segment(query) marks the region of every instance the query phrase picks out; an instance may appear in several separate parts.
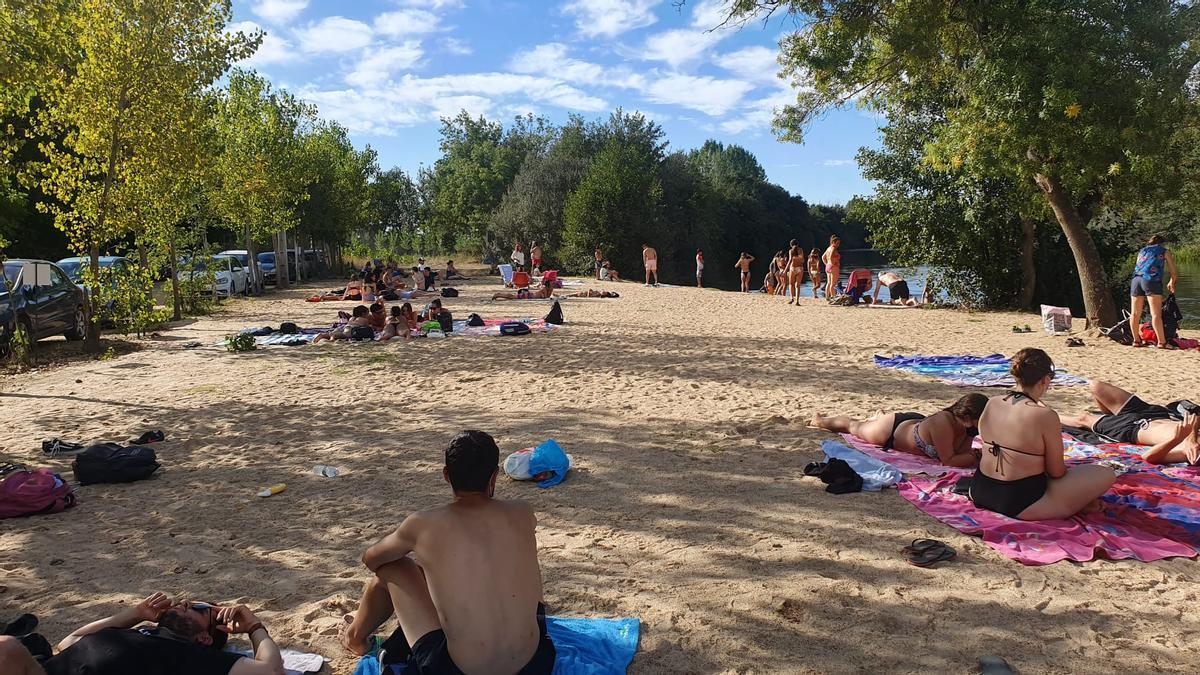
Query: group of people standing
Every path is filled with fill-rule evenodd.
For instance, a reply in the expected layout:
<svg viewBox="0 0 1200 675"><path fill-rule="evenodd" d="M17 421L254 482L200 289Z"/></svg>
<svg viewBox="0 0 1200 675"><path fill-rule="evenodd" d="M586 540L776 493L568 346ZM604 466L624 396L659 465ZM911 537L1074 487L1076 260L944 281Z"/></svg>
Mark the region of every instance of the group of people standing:
<svg viewBox="0 0 1200 675"><path fill-rule="evenodd" d="M811 283L813 297L817 298L823 288L826 298L833 298L837 293L841 269L840 236L832 235L824 252L815 247L808 253L794 239L790 241L786 250L780 250L773 256L764 280L763 287L768 295L789 295L789 304L798 304L801 289L807 279ZM733 266L740 271L742 292L750 292L752 283L751 265L757 258L743 251ZM700 255L698 251L697 268L697 286L702 287ZM825 276L822 284L822 272Z"/></svg>

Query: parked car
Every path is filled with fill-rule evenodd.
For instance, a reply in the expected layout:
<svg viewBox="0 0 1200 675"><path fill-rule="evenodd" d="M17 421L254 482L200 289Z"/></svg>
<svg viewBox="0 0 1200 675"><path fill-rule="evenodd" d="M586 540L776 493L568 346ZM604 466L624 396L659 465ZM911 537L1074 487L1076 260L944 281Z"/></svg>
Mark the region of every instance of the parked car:
<svg viewBox="0 0 1200 675"><path fill-rule="evenodd" d="M119 256L100 256L99 263L101 278L106 279L108 288L116 288L118 277L127 273L135 264L132 260ZM59 259L56 264L67 274L70 279L86 293L92 291L83 281L84 274L90 265L90 258L81 257ZM111 325L114 300L110 298L101 310L101 318L102 324Z"/></svg>
<svg viewBox="0 0 1200 675"><path fill-rule="evenodd" d="M260 264L260 277L255 284L252 275L252 270L249 263L251 259L247 250L225 250L216 255L223 256L229 256L235 258L242 268L243 267L250 283L250 292L255 294L261 293L262 288L265 283L262 278L262 272Z"/></svg>
<svg viewBox="0 0 1200 675"><path fill-rule="evenodd" d="M276 285L276 257L274 252L262 252L257 255L260 270L263 274L265 284ZM293 282L296 281L296 275L295 256L294 252L289 250L288 253L288 279Z"/></svg>
<svg viewBox="0 0 1200 675"><path fill-rule="evenodd" d="M82 340L86 334L88 317L85 293L69 277L62 269L47 260L10 259L3 263L4 284L0 284L0 345L7 345L18 323L24 328L31 341L61 334L69 340Z"/></svg>
<svg viewBox="0 0 1200 675"><path fill-rule="evenodd" d="M190 281L202 276L210 270L213 272L212 294L218 298L228 298L235 294L245 294L248 289L248 277L246 271L233 257L216 255L206 259L200 258L193 260L181 261L178 267L178 279L182 282Z"/></svg>

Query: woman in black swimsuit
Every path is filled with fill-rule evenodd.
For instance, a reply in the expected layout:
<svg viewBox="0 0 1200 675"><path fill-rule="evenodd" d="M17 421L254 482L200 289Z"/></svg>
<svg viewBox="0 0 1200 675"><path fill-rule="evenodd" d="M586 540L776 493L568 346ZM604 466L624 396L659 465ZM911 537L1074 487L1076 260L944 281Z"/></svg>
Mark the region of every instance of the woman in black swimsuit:
<svg viewBox="0 0 1200 675"><path fill-rule="evenodd" d="M978 423L984 450L979 468L972 481L969 494L976 506L1023 520L1044 520L1068 518L1082 512L1090 512L1101 509L1099 498L1112 486L1116 476L1110 468L1098 465L1080 465L1068 469L1065 463L1060 419L1057 413L1040 402L1054 377L1054 366L1049 356L1042 350L1026 348L1013 357L1010 370L1017 383L1015 388L1003 395L990 398Z"/></svg>

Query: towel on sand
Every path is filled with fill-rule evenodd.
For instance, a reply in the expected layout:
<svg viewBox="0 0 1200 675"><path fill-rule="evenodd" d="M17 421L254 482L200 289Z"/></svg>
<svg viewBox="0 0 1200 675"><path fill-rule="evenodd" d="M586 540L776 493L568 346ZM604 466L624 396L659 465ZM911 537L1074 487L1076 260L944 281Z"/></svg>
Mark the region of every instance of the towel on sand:
<svg viewBox="0 0 1200 675"><path fill-rule="evenodd" d="M957 386L993 387L1013 386L1015 382L1009 373L1010 359L1000 354L994 354L984 357L968 355L950 356L946 355L874 356L875 365L882 368L890 368L933 377ZM1083 386L1089 384L1086 379L1056 369L1054 382L1056 386Z"/></svg>
<svg viewBox="0 0 1200 675"><path fill-rule="evenodd" d="M875 459L896 468L904 474L927 474L933 476L948 474L959 475L975 473L973 468L963 468L949 467L924 455L917 455L912 453L896 451L885 451L879 446L870 444L863 440L850 434L841 434L847 444Z"/></svg>
<svg viewBox="0 0 1200 675"><path fill-rule="evenodd" d="M1101 512L1061 520L1026 522L975 507L968 498L951 492L960 475L955 473L936 479L912 476L898 486L900 494L920 510L963 533L981 535L985 543L1005 555L1027 565L1049 564L1063 560L1087 561L1099 556L1111 559L1134 559L1145 562L1176 556L1195 557L1200 550L1200 468L1180 466L1160 467L1142 461L1139 447L1119 444L1086 445L1064 434L1064 445L1069 465L1107 460L1119 462L1128 472L1118 477L1112 489L1101 498L1105 507Z"/></svg>
<svg viewBox="0 0 1200 675"><path fill-rule="evenodd" d="M547 632L555 646L557 655L554 670L555 675L619 675L625 673L637 651L640 622L636 618L614 619L572 618L546 616ZM360 659L354 675L381 675L382 671L376 654L370 654Z"/></svg>
<svg viewBox="0 0 1200 675"><path fill-rule="evenodd" d="M305 673L314 673L320 671L324 664L324 658L318 654L301 652L293 649L281 648L280 653L284 663L285 672L289 675L301 675ZM249 658L253 658L253 652L249 650L227 647L226 651L240 654Z"/></svg>
<svg viewBox="0 0 1200 675"><path fill-rule="evenodd" d="M846 462L862 479L862 490L867 491L878 491L884 488L893 486L903 479L901 471L886 463L857 450L835 441L826 440L822 442L822 450L828 458L839 458Z"/></svg>

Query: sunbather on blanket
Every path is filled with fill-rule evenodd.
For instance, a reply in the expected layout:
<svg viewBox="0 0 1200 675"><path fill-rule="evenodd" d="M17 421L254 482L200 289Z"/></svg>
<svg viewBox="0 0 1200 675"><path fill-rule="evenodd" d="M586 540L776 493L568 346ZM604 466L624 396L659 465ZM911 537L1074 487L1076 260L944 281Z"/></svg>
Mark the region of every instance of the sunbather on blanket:
<svg viewBox="0 0 1200 675"><path fill-rule="evenodd" d="M981 394L969 394L960 398L952 405L929 416L913 412L900 412L880 415L861 421L845 416L825 417L818 413L810 422L811 426L839 433L849 433L884 449L926 456L947 466L960 467L973 467L978 464L980 455L972 446L977 433L975 428L987 402L987 397Z"/></svg>
<svg viewBox="0 0 1200 675"><path fill-rule="evenodd" d="M566 295L562 297L600 298L616 298L620 297L617 292L607 291L602 291L594 289L590 289Z"/></svg>
<svg viewBox="0 0 1200 675"><path fill-rule="evenodd" d="M370 324L368 307L364 305L358 305L354 309L350 320L344 325L327 332L319 333L313 338L313 344L317 344L322 341L334 340L351 339L351 333L355 327L364 326L369 326Z"/></svg>
<svg viewBox="0 0 1200 675"><path fill-rule="evenodd" d="M58 653L39 666L17 638L0 636L0 671L7 675L204 675L283 675L284 669L280 652L260 620L244 605L218 607L207 603L181 600L173 603L162 593L154 593L135 605L124 609L111 617L93 622L73 632L58 644ZM253 658L222 650L230 634L246 633L253 646ZM147 622L154 625L134 627Z"/></svg>
<svg viewBox="0 0 1200 675"><path fill-rule="evenodd" d="M491 436L481 431L466 431L455 436L445 452L444 478L450 483L455 499L448 505L413 513L396 530L365 551L361 561L374 574L365 586L356 614L348 615L339 640L352 654L365 654L369 637L395 613L401 625L384 646L389 656L401 656L388 672L453 673L552 673L556 651L546 632L542 594L542 579L537 558L536 516L525 502L494 499L494 490L499 468L499 450Z"/></svg>
<svg viewBox="0 0 1200 675"><path fill-rule="evenodd" d="M369 325L377 332L384 330L387 322L387 316L384 305L380 301L370 305L367 317Z"/></svg>
<svg viewBox="0 0 1200 675"><path fill-rule="evenodd" d="M418 324L416 316L410 303L405 302L401 305L392 307L389 318L380 336L379 341L387 341L395 337L402 337L406 341L412 340L412 330L416 329Z"/></svg>
<svg viewBox="0 0 1200 675"><path fill-rule="evenodd" d="M1198 435L1198 418L1190 402L1175 401L1162 406L1147 403L1137 396L1109 383L1094 379L1089 386L1094 402L1104 413L1096 414L1085 411L1074 417L1063 417L1062 421L1065 425L1086 428L1122 443L1151 446L1143 455L1144 461L1154 464L1186 463L1195 465L1200 457L1200 439Z"/></svg>
<svg viewBox="0 0 1200 675"><path fill-rule="evenodd" d="M1082 512L1092 512L1102 508L1099 499L1114 483L1116 476L1111 468L1097 464L1076 465L1068 469L1065 463L1061 421L1057 412L1040 402L1054 378L1054 366L1049 356L1040 349L1025 348L1012 358L1011 373L1016 381L1016 387L1003 395L990 398L978 423L984 452L968 493L976 506L1022 520L1050 520L1068 518Z"/></svg>
<svg viewBox="0 0 1200 675"><path fill-rule="evenodd" d="M363 291L364 285L363 281L365 274L353 277L346 285L340 300L363 301Z"/></svg>
<svg viewBox="0 0 1200 675"><path fill-rule="evenodd" d="M543 280L541 286L535 291L531 291L527 289L520 289L515 292L497 292L492 296L492 300L513 300L544 299L554 297L554 289L553 281L547 280Z"/></svg>

